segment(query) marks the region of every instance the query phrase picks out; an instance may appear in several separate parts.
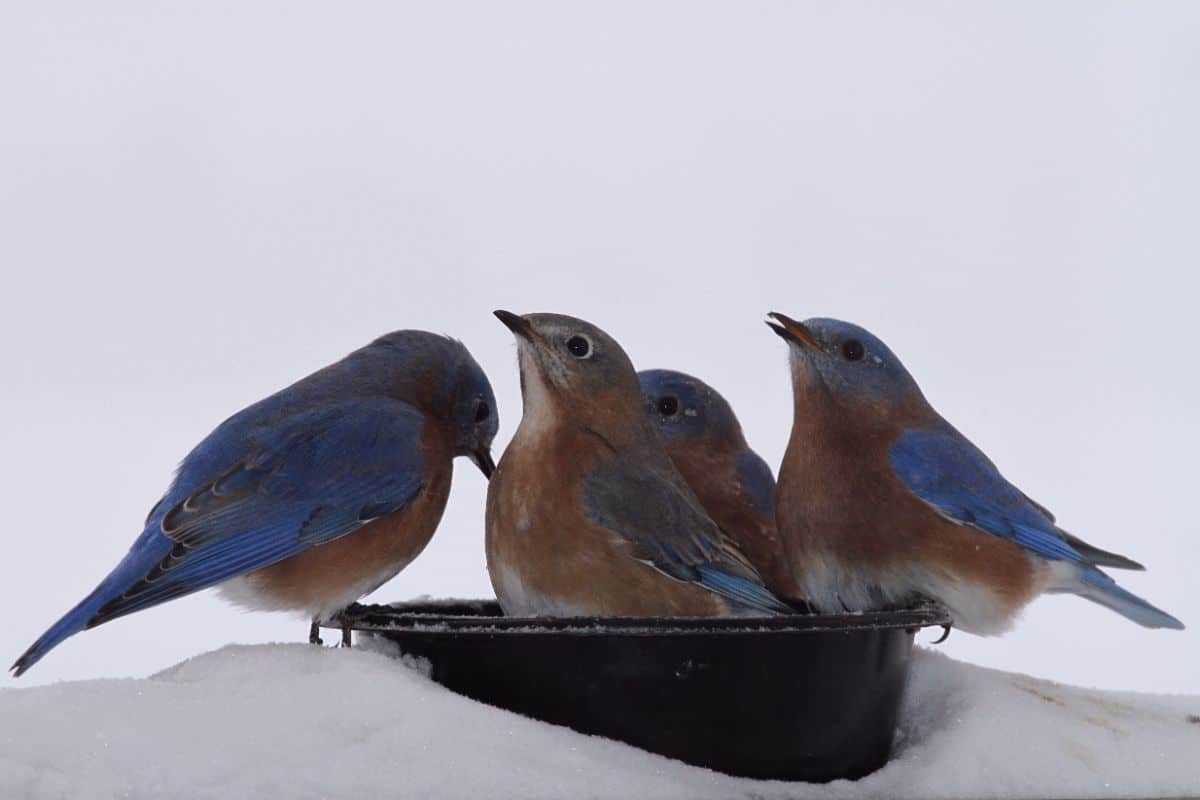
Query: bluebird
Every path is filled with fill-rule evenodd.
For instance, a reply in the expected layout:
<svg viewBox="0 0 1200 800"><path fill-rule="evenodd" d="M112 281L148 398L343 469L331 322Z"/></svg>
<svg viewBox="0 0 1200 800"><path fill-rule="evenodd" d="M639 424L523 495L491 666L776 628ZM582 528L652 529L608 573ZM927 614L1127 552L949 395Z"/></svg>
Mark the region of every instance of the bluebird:
<svg viewBox="0 0 1200 800"><path fill-rule="evenodd" d="M504 613L516 616L693 616L764 615L788 610L767 590L750 562L711 520L666 453L662 438L645 412L638 380L629 358L615 340L588 322L555 314L518 315L500 310L495 314L517 337L523 401L523 418L489 485L486 519L487 568Z"/></svg>
<svg viewBox="0 0 1200 800"><path fill-rule="evenodd" d="M149 513L142 532L124 558L93 591L43 634L11 667L18 677L67 637L125 615L219 584L226 599L252 609L301 611L313 620L309 640L317 641L318 624L392 578L419 554L432 536L447 502L454 456L469 456L487 477L493 468L489 447L497 430L494 395L485 374L460 342L420 330L393 332L225 420L184 458L168 490Z"/></svg>
<svg viewBox="0 0 1200 800"><path fill-rule="evenodd" d="M1181 622L1119 586L1099 568L1144 569L1140 564L1087 543L1058 527L1052 514L1007 481L988 458L930 406L912 376L882 341L857 325L830 319L811 319L801 323L775 312L769 325L788 343L794 392L794 424L779 476L777 520L797 580L807 600L825 611L866 610L928 596L947 607L957 627L985 636L1009 630L1021 608L1040 593L1073 593L1104 606L1145 627L1183 629Z"/></svg>
<svg viewBox="0 0 1200 800"><path fill-rule="evenodd" d="M662 436L671 461L701 502L703 509L725 534L733 538L775 595L792 599L799 596L775 523L775 478L765 461L748 446L739 421L725 398L710 386L696 377L672 370L656 369L637 373L647 410Z"/></svg>

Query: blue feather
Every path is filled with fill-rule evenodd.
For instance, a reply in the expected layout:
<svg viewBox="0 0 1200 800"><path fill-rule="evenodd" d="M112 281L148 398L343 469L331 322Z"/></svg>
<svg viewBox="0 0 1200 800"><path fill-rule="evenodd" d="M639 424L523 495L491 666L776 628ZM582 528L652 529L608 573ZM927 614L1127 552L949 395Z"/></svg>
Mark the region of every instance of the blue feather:
<svg viewBox="0 0 1200 800"><path fill-rule="evenodd" d="M722 532L704 512L673 469L658 470L637 460L611 459L595 466L585 474L582 485L584 513L590 521L616 532L636 546L640 557L664 573L679 580L695 582L719 595L761 611L789 613L790 609L753 578L753 569L724 550Z"/></svg>
<svg viewBox="0 0 1200 800"><path fill-rule="evenodd" d="M699 584L712 591L757 610L770 613L792 613L792 609L777 598L763 586L745 578L724 571L712 565L700 565L695 568L700 576Z"/></svg>
<svg viewBox="0 0 1200 800"><path fill-rule="evenodd" d="M892 469L910 491L954 521L1012 541L1042 558L1086 563L1086 559L1063 539L1049 514L1005 480L989 459L947 424L933 430L910 429L903 432L891 449L889 455Z"/></svg>
<svg viewBox="0 0 1200 800"><path fill-rule="evenodd" d="M1085 568L1082 572L1081 580L1079 584L1071 588L1074 593L1110 609L1145 627L1181 630L1185 629L1184 624L1178 619L1119 586L1109 577L1096 568Z"/></svg>
<svg viewBox="0 0 1200 800"><path fill-rule="evenodd" d="M354 530L380 511L396 510L416 496L422 483L421 414L409 405L388 399L363 399L298 411L281 417L272 405L253 406L220 426L185 459L171 488L151 513L145 528L124 559L88 597L52 626L15 664L16 674L21 674L67 637L83 629L214 585L227 579L259 569Z"/></svg>

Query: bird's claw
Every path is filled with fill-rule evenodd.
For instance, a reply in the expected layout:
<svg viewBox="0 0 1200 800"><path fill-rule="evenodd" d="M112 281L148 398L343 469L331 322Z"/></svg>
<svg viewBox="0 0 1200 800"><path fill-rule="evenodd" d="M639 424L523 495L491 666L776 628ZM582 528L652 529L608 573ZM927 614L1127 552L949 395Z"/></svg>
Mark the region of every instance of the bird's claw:
<svg viewBox="0 0 1200 800"><path fill-rule="evenodd" d="M942 624L943 634L936 640L932 642L933 645L937 645L942 643L947 640L951 632L952 628L951 624Z"/></svg>
<svg viewBox="0 0 1200 800"><path fill-rule="evenodd" d="M337 618L344 625L348 625L363 619L371 613L371 607L358 603L353 603L337 613Z"/></svg>

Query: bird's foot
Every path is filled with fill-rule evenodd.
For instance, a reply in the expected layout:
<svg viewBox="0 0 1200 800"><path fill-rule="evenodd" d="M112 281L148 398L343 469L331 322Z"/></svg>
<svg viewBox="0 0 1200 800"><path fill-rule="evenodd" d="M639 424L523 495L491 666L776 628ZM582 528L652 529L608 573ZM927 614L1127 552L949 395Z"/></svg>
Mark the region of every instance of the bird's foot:
<svg viewBox="0 0 1200 800"><path fill-rule="evenodd" d="M354 623L368 616L371 612L372 608L379 608L357 603L352 603L337 614L337 618L345 623Z"/></svg>
<svg viewBox="0 0 1200 800"><path fill-rule="evenodd" d="M352 648L352 631L350 622L343 620L341 627L341 647L346 648Z"/></svg>
<svg viewBox="0 0 1200 800"><path fill-rule="evenodd" d="M313 620L310 627L309 636L308 640L310 644L318 645L322 645L323 641L320 635L320 626L317 620Z"/></svg>

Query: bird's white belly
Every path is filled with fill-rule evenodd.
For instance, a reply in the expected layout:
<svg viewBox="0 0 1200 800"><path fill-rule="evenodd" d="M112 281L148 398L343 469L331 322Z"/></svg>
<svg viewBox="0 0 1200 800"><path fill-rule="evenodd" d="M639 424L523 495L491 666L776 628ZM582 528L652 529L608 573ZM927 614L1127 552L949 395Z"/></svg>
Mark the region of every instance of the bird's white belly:
<svg viewBox="0 0 1200 800"><path fill-rule="evenodd" d="M527 586L517 571L498 565L492 568L493 586L498 600L506 616L531 617L558 617L591 616L593 612L580 606L545 595Z"/></svg>
<svg viewBox="0 0 1200 800"><path fill-rule="evenodd" d="M822 612L831 613L868 611L911 602L922 596L938 601L949 611L956 627L980 635L996 635L1009 630L1017 618L1010 605L988 586L959 579L951 573L914 564L895 566L884 569L865 569L858 565L847 565L834 555L810 553L805 558L805 572L799 577L804 596Z"/></svg>

